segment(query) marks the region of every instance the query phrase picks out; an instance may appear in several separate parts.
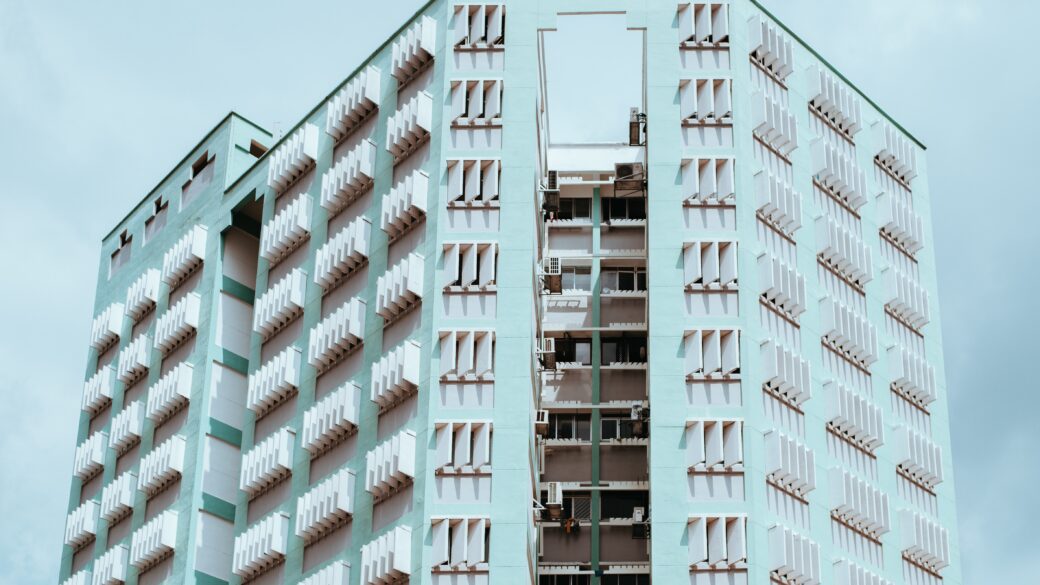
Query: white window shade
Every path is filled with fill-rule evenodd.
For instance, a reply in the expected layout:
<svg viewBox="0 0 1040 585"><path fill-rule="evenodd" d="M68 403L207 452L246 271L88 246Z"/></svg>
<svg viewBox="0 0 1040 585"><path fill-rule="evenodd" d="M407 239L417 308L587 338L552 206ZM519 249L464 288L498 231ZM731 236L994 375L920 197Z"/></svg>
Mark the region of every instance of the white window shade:
<svg viewBox="0 0 1040 585"><path fill-rule="evenodd" d="M886 308L899 319L913 328L919 330L929 322L929 296L926 290L912 277L894 267L889 267L882 274L886 287Z"/></svg>
<svg viewBox="0 0 1040 585"><path fill-rule="evenodd" d="M792 236L801 226L801 216L802 212L801 197L782 177L778 176L767 170L761 170L755 176L756 205L760 214L783 232Z"/></svg>
<svg viewBox="0 0 1040 585"><path fill-rule="evenodd" d="M877 360L877 333L875 327L869 321L847 306L831 297L826 297L820 301L820 328L823 340L845 357L863 367L868 367Z"/></svg>
<svg viewBox="0 0 1040 585"><path fill-rule="evenodd" d="M182 408L187 405L190 399L194 373L192 364L188 362L181 362L166 374L147 391L146 416L157 424L166 420Z"/></svg>
<svg viewBox="0 0 1040 585"><path fill-rule="evenodd" d="M784 490L803 497L816 488L816 479L815 456L813 450L791 437L778 430L773 429L764 435L765 451L765 471L772 483Z"/></svg>
<svg viewBox="0 0 1040 585"><path fill-rule="evenodd" d="M77 572L72 575L67 579L63 581L61 585L92 585L92 572L85 569Z"/></svg>
<svg viewBox="0 0 1040 585"><path fill-rule="evenodd" d="M377 110L380 101L381 85L381 70L375 67L368 66L347 83L342 89L338 91L328 103L326 111L326 132L338 141L347 136L361 125L371 114Z"/></svg>
<svg viewBox="0 0 1040 585"><path fill-rule="evenodd" d="M691 571L701 571L739 569L746 569L748 557L747 520L746 516L693 516L688 519L687 532L689 563Z"/></svg>
<svg viewBox="0 0 1040 585"><path fill-rule="evenodd" d="M459 159L447 161L448 169L448 201L452 202L472 204L479 202L484 203L497 200L500 194L500 185L501 163L499 159Z"/></svg>
<svg viewBox="0 0 1040 585"><path fill-rule="evenodd" d="M202 302L201 295L193 292L186 295L164 313L156 320L154 346L165 356L181 345L194 335L199 325L201 317Z"/></svg>
<svg viewBox="0 0 1040 585"><path fill-rule="evenodd" d="M295 431L288 427L283 427L257 444L248 453L243 456L240 474L240 489L245 492L251 497L255 497L270 487L278 483L290 475L292 471L295 435Z"/></svg>
<svg viewBox="0 0 1040 585"><path fill-rule="evenodd" d="M110 431L109 446L119 454L124 453L141 440L144 427L145 404L141 401L135 401L125 406L112 420Z"/></svg>
<svg viewBox="0 0 1040 585"><path fill-rule="evenodd" d="M805 278L794 267L789 265L779 258L768 253L764 253L758 257L759 283L763 299L794 319L798 319L806 309L806 299Z"/></svg>
<svg viewBox="0 0 1040 585"><path fill-rule="evenodd" d="M494 366L494 353L495 333L491 330L449 330L440 332L440 377L444 381L493 380Z"/></svg>
<svg viewBox="0 0 1040 585"><path fill-rule="evenodd" d="M118 340L121 333L125 309L123 303L113 303L107 307L93 319L91 329L90 346L101 352L109 347Z"/></svg>
<svg viewBox="0 0 1040 585"><path fill-rule="evenodd" d="M873 268L870 249L861 238L846 227L836 222L829 216L824 215L817 218L815 223L816 229L816 236L819 258L833 269L850 280L856 285L861 286L873 279Z"/></svg>
<svg viewBox="0 0 1040 585"><path fill-rule="evenodd" d="M377 295L375 312L386 320L391 320L410 309L421 301L423 293L423 282L425 266L425 258L413 252L393 266L383 275L378 278L376 291Z"/></svg>
<svg viewBox="0 0 1040 585"><path fill-rule="evenodd" d="M452 124L458 126L492 126L501 124L503 89L503 80L457 80L451 82L451 112Z"/></svg>
<svg viewBox="0 0 1040 585"><path fill-rule="evenodd" d="M688 471L692 473L702 473L744 471L743 420L694 419L686 421L685 429L686 449L686 462Z"/></svg>
<svg viewBox="0 0 1040 585"><path fill-rule="evenodd" d="M432 544L431 557L434 572L481 572L489 570L488 557L488 548L492 521L488 517L431 518L431 536Z"/></svg>
<svg viewBox="0 0 1040 585"><path fill-rule="evenodd" d="M122 585L127 580L128 576L129 548L124 545L116 545L105 552L94 562L92 585Z"/></svg>
<svg viewBox="0 0 1040 585"><path fill-rule="evenodd" d="M761 344L762 369L764 377L763 384L770 390L778 395L785 401L797 408L812 396L811 385L811 368L809 362L795 352L774 340L768 340Z"/></svg>
<svg viewBox="0 0 1040 585"><path fill-rule="evenodd" d="M685 79L680 81L680 114L683 121L688 124L707 124L732 123L732 79L723 79L709 78L705 79Z"/></svg>
<svg viewBox="0 0 1040 585"><path fill-rule="evenodd" d="M690 291L713 290L723 290L734 288L737 284L737 242L721 241L685 242L683 251L685 290Z"/></svg>
<svg viewBox="0 0 1040 585"><path fill-rule="evenodd" d="M497 242L463 242L461 243L445 243L443 247L444 261L444 283L445 289L450 291L459 286L464 290L485 290L496 283L496 272L498 248Z"/></svg>
<svg viewBox="0 0 1040 585"><path fill-rule="evenodd" d="M348 585L350 582L350 565L345 561L334 561L334 562L316 572L299 582L299 585Z"/></svg>
<svg viewBox="0 0 1040 585"><path fill-rule="evenodd" d="M436 20L426 16L422 16L395 40L392 46L391 75L397 80L399 88L412 79L433 61L436 51Z"/></svg>
<svg viewBox="0 0 1040 585"><path fill-rule="evenodd" d="M834 573L836 580L836 585L894 585L891 581L882 578L878 575L846 559L841 559L834 564Z"/></svg>
<svg viewBox="0 0 1040 585"><path fill-rule="evenodd" d="M836 519L858 531L877 539L891 530L888 495L863 480L840 468L832 468L828 475L828 483L830 490L830 503L832 514Z"/></svg>
<svg viewBox="0 0 1040 585"><path fill-rule="evenodd" d="M175 435L154 448L146 455L142 459L139 467L137 489L149 497L153 496L180 479L184 469L186 453L186 442L183 436Z"/></svg>
<svg viewBox="0 0 1040 585"><path fill-rule="evenodd" d="M368 139L362 141L350 151L342 157L322 175L320 205L333 216L358 199L372 187L375 175L376 144Z"/></svg>
<svg viewBox="0 0 1040 585"><path fill-rule="evenodd" d="M295 394L298 390L301 379L302 353L298 347L290 346L271 359L254 373L249 375L246 406L256 414L257 419Z"/></svg>
<svg viewBox="0 0 1040 585"><path fill-rule="evenodd" d="M429 138L433 122L433 100L432 95L424 91L418 93L406 103L387 120L386 148L394 157L395 162L399 162L408 156Z"/></svg>
<svg viewBox="0 0 1040 585"><path fill-rule="evenodd" d="M247 580L284 561L285 556L288 551L288 541L290 524L289 515L283 512L276 512L250 527L243 533L235 537L233 549L233 572Z"/></svg>
<svg viewBox="0 0 1040 585"><path fill-rule="evenodd" d="M306 300L307 273L299 268L295 268L283 277L255 301L253 316L253 330L261 335L264 341L269 340L278 332L302 314Z"/></svg>
<svg viewBox="0 0 1040 585"><path fill-rule="evenodd" d="M178 525L178 513L171 510L166 510L136 530L132 535L130 551L130 564L142 572L173 554L176 546Z"/></svg>
<svg viewBox="0 0 1040 585"><path fill-rule="evenodd" d="M488 421L451 421L436 423L435 473L439 474L458 475L491 473L491 455L492 423Z"/></svg>
<svg viewBox="0 0 1040 585"><path fill-rule="evenodd" d="M152 347L152 340L146 334L142 334L121 350L118 356L116 373L118 378L127 388L149 370Z"/></svg>
<svg viewBox="0 0 1040 585"><path fill-rule="evenodd" d="M932 572L939 573L950 564L949 538L947 530L925 517L910 510L901 510L900 515L900 521L902 537L902 547L903 556L918 565Z"/></svg>
<svg viewBox="0 0 1040 585"><path fill-rule="evenodd" d="M696 158L698 159L683 159L681 168L682 178L682 191L684 200L688 203L702 205L732 203L735 199L735 182L734 175L735 161L731 158Z"/></svg>
<svg viewBox="0 0 1040 585"><path fill-rule="evenodd" d="M295 250L309 237L313 206L313 198L305 193L300 195L278 213L262 227L260 241L260 255L271 263L276 263L290 254Z"/></svg>
<svg viewBox="0 0 1040 585"><path fill-rule="evenodd" d="M884 443L884 428L881 409L866 399L856 394L841 384L832 381L824 385L824 394L827 398L826 417L830 429L846 440L871 453Z"/></svg>
<svg viewBox="0 0 1040 585"><path fill-rule="evenodd" d="M686 332L684 339L685 369L687 379L719 378L739 373L740 365L739 330L731 329L699 329Z"/></svg>
<svg viewBox="0 0 1040 585"><path fill-rule="evenodd" d="M787 107L762 91L758 91L751 97L752 115L752 128L755 135L782 155L787 156L798 147L797 128L795 117Z"/></svg>
<svg viewBox="0 0 1040 585"><path fill-rule="evenodd" d="M923 248L924 236L923 219L913 209L909 204L891 193L886 191L879 194L877 198L877 222L882 233L887 236L912 256Z"/></svg>
<svg viewBox="0 0 1040 585"><path fill-rule="evenodd" d="M504 42L505 6L501 4L461 4L455 6L454 19L453 44L458 48L473 49L488 49L502 46Z"/></svg>
<svg viewBox="0 0 1040 585"><path fill-rule="evenodd" d="M67 515L64 543L78 550L95 539L98 530L100 505L96 501L88 500Z"/></svg>
<svg viewBox="0 0 1040 585"><path fill-rule="evenodd" d="M913 351L897 344L888 349L889 374L892 380L892 387L899 393L923 408L926 407L937 399L937 393L934 368L922 357Z"/></svg>
<svg viewBox="0 0 1040 585"><path fill-rule="evenodd" d="M93 477L103 470L108 442L108 432L96 431L77 447L74 457L74 464L73 475L84 481Z"/></svg>
<svg viewBox="0 0 1040 585"><path fill-rule="evenodd" d="M308 363L322 371L335 364L343 357L361 345L363 341L366 304L363 300L353 297L311 329L308 342Z"/></svg>
<svg viewBox="0 0 1040 585"><path fill-rule="evenodd" d="M381 585L397 582L404 582L411 573L412 555L412 532L409 527L397 526L361 547L361 574L360 581L362 585Z"/></svg>
<svg viewBox="0 0 1040 585"><path fill-rule="evenodd" d="M109 365L103 367L96 372L90 379L85 382L82 401L82 410L93 416L99 413L111 403L115 377L113 368Z"/></svg>
<svg viewBox="0 0 1040 585"><path fill-rule="evenodd" d="M349 469L341 469L330 477L320 482L297 500L296 511L295 534L306 543L313 542L336 529L348 520L354 511L355 472Z"/></svg>
<svg viewBox="0 0 1040 585"><path fill-rule="evenodd" d="M371 366L371 386L370 399L383 409L390 408L412 395L417 391L420 381L421 355L421 345L414 341L408 340L390 351Z"/></svg>
<svg viewBox="0 0 1040 585"><path fill-rule="evenodd" d="M166 252L163 257L161 278L172 290L197 270L205 260L207 240L207 227L200 225L195 225Z"/></svg>
<svg viewBox="0 0 1040 585"><path fill-rule="evenodd" d="M404 430L385 441L366 454L366 489L377 500L385 499L413 481L416 471L416 435L414 431Z"/></svg>
<svg viewBox="0 0 1040 585"><path fill-rule="evenodd" d="M776 576L784 583L796 583L800 585L819 585L821 576L819 545L808 538L797 533L781 525L773 525L768 532L770 573Z"/></svg>
<svg viewBox="0 0 1040 585"><path fill-rule="evenodd" d="M898 426L893 434L893 457L900 472L912 480L928 489L933 489L943 481L942 456L941 448L929 439L906 426Z"/></svg>
<svg viewBox="0 0 1040 585"><path fill-rule="evenodd" d="M777 25L760 15L756 14L748 22L748 43L752 58L776 76L781 81L787 78L793 70L793 43L786 33Z"/></svg>
<svg viewBox="0 0 1040 585"><path fill-rule="evenodd" d="M681 45L692 44L696 46L714 45L729 42L729 5L725 3L680 3L678 7L679 41Z"/></svg>
<svg viewBox="0 0 1040 585"><path fill-rule="evenodd" d="M329 395L323 398L304 413L301 435L301 447L309 452L312 457L317 456L357 430L360 417L360 404L361 388L352 382L348 382Z"/></svg>
<svg viewBox="0 0 1040 585"><path fill-rule="evenodd" d="M383 196L380 227L392 239L401 235L424 218L428 209L429 186L430 179L427 173L420 170L416 170L395 185L388 194Z"/></svg>
<svg viewBox="0 0 1040 585"><path fill-rule="evenodd" d="M332 237L317 250L315 258L315 272L314 281L327 291L363 265L368 259L371 234L371 221L365 217L358 217Z"/></svg>
<svg viewBox="0 0 1040 585"><path fill-rule="evenodd" d="M817 181L841 200L854 211L859 209L867 202L866 179L865 174L853 160L824 138L818 138L811 144L812 164L812 172Z"/></svg>
<svg viewBox="0 0 1040 585"><path fill-rule="evenodd" d="M809 89L808 93L810 107L832 123L840 130L851 137L857 134L861 128L861 100L850 88L829 71L813 63L806 72Z"/></svg>
<svg viewBox="0 0 1040 585"><path fill-rule="evenodd" d="M102 489L100 509L100 518L104 519L110 526L120 519L131 514L137 490L138 476L132 472L128 471L121 474Z"/></svg>
<svg viewBox="0 0 1040 585"><path fill-rule="evenodd" d="M309 123L304 123L268 156L268 177L267 184L279 193L283 191L312 167L313 167L318 157L319 130L317 126Z"/></svg>
<svg viewBox="0 0 1040 585"><path fill-rule="evenodd" d="M136 321L144 315L155 306L159 299L159 292L161 280L161 274L159 269L146 269L128 288L125 306L125 313Z"/></svg>
<svg viewBox="0 0 1040 585"><path fill-rule="evenodd" d="M887 121L881 120L873 124L871 128L874 147L877 148L876 161L906 183L916 177L916 162L917 150L913 142L893 125Z"/></svg>

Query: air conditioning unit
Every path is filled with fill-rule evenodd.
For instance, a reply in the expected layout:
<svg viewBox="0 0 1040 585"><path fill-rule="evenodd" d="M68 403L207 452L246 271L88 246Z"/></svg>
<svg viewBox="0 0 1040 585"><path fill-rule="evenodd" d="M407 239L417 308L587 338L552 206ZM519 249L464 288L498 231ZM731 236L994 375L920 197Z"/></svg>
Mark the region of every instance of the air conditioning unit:
<svg viewBox="0 0 1040 585"><path fill-rule="evenodd" d="M549 411L544 409L536 411L536 415L534 423L536 434L543 436L547 435L549 422Z"/></svg>
<svg viewBox="0 0 1040 585"><path fill-rule="evenodd" d="M645 173L643 163L619 163L615 165L615 177L614 181L615 195L620 196L644 192L645 178Z"/></svg>
<svg viewBox="0 0 1040 585"><path fill-rule="evenodd" d="M557 192L560 190L559 183L559 175L558 171L552 170L547 171L547 186L546 191L553 191Z"/></svg>
<svg viewBox="0 0 1040 585"><path fill-rule="evenodd" d="M632 517L634 523L640 523L645 521L645 507L634 507Z"/></svg>
<svg viewBox="0 0 1040 585"><path fill-rule="evenodd" d="M544 369L552 371L556 370L555 338L543 338L541 341L541 346L538 351L538 359Z"/></svg>
<svg viewBox="0 0 1040 585"><path fill-rule="evenodd" d="M550 520L560 520L563 516L563 487L561 482L549 482L547 485L547 496L546 507L548 514Z"/></svg>
<svg viewBox="0 0 1040 585"><path fill-rule="evenodd" d="M551 294L562 294L562 267L561 258L550 256L543 259L542 273L544 278L543 286Z"/></svg>

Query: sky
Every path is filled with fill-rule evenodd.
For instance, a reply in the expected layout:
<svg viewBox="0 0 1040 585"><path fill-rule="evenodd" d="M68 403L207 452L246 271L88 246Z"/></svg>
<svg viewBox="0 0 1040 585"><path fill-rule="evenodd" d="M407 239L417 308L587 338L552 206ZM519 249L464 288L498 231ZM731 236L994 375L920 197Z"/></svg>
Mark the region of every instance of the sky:
<svg viewBox="0 0 1040 585"><path fill-rule="evenodd" d="M58 569L101 238L219 120L232 109L276 132L290 128L422 4L419 0L364 2L185 1L174 3L96 1L0 0L0 266L6 267L0 293L0 422L0 585L54 584ZM1040 425L1034 422L1040 399L1032 366L1037 358L1040 312L1031 297L1039 289L1040 201L1036 178L1040 94L1032 45L1040 3L1023 0L765 0L766 6L929 147L927 151L951 414L965 583L1034 584L1040 571L1040 509L1032 493L1040 483Z"/></svg>

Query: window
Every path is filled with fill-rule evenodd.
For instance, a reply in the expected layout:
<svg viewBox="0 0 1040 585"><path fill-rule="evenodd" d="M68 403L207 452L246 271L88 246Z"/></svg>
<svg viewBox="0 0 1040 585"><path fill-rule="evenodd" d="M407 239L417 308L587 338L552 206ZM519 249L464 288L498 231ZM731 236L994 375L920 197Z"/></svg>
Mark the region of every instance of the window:
<svg viewBox="0 0 1040 585"><path fill-rule="evenodd" d="M482 379L493 374L494 338L494 331L486 330L450 330L441 332L440 337L441 351L440 364L442 377L463 377L477 379Z"/></svg>
<svg viewBox="0 0 1040 585"><path fill-rule="evenodd" d="M645 573L637 574L632 574L620 573L612 574L608 573L603 575L600 580L600 585L650 585L651 582L650 575Z"/></svg>
<svg viewBox="0 0 1040 585"><path fill-rule="evenodd" d="M625 338L604 339L602 342L602 348L601 365L607 365L614 363L645 363L647 360L647 343L645 337L627 337Z"/></svg>
<svg viewBox="0 0 1040 585"><path fill-rule="evenodd" d="M501 4L463 4L455 7L454 24L456 47L488 48L488 46L498 46L504 44L505 21L505 6Z"/></svg>
<svg viewBox="0 0 1040 585"><path fill-rule="evenodd" d="M144 242L146 245L166 224L166 218L170 202L161 196L153 202L153 214L145 221Z"/></svg>
<svg viewBox="0 0 1040 585"><path fill-rule="evenodd" d="M562 513L562 518L579 520L580 521L587 521L591 519L591 496L587 494L564 492L561 509ZM548 505L548 493L544 491L541 494L541 501L543 506Z"/></svg>
<svg viewBox="0 0 1040 585"><path fill-rule="evenodd" d="M680 110L682 119L691 123L731 123L732 109L732 79L688 79L680 82Z"/></svg>
<svg viewBox="0 0 1040 585"><path fill-rule="evenodd" d="M737 283L737 242L712 242L687 242L684 246L684 268L685 286L687 290L723 289Z"/></svg>
<svg viewBox="0 0 1040 585"><path fill-rule="evenodd" d="M448 200L452 202L470 203L475 202L486 202L499 199L500 161L496 159L474 160L448 160Z"/></svg>
<svg viewBox="0 0 1040 585"><path fill-rule="evenodd" d="M474 81L458 81L452 82L451 96L452 100L452 119L455 124L461 125L478 124L483 125L493 121L500 123L502 112L503 84L502 80L476 80Z"/></svg>
<svg viewBox="0 0 1040 585"><path fill-rule="evenodd" d="M602 440L621 439L646 438L646 425L641 421L632 419L630 415L606 415L601 420L601 436Z"/></svg>
<svg viewBox="0 0 1040 585"><path fill-rule="evenodd" d="M119 244L117 248L111 256L109 277L121 267L130 261L131 255L132 236L128 234L128 230L123 230L119 236Z"/></svg>
<svg viewBox="0 0 1040 585"><path fill-rule="evenodd" d="M689 562L692 570L716 570L723 567L735 568L739 564L743 565L747 560L746 517L742 516L701 516L689 518L687 527Z"/></svg>
<svg viewBox="0 0 1040 585"><path fill-rule="evenodd" d="M591 441L591 414L567 413L560 414L550 414L549 419L549 428L547 437L550 439L567 439Z"/></svg>
<svg viewBox="0 0 1040 585"><path fill-rule="evenodd" d="M690 472L743 471L743 451L742 420L689 420L686 424L685 438L686 442L686 462Z"/></svg>
<svg viewBox="0 0 1040 585"><path fill-rule="evenodd" d="M641 507L644 509L644 514L649 508L649 493L646 491L603 491L601 494L601 518L619 518L628 519L633 518L633 514L634 508Z"/></svg>
<svg viewBox="0 0 1040 585"><path fill-rule="evenodd" d="M749 44L753 60L782 81L793 72L793 43L781 29L766 19L756 14L748 23L749 29Z"/></svg>
<svg viewBox="0 0 1040 585"><path fill-rule="evenodd" d="M453 243L444 245L445 287L455 286L468 287L473 286L482 287L496 284L497 243L488 242L486 243Z"/></svg>
<svg viewBox="0 0 1040 585"><path fill-rule="evenodd" d="M682 185L684 199L692 203L722 203L735 198L734 179L734 159L726 158L703 158L701 159L685 159L682 164Z"/></svg>
<svg viewBox="0 0 1040 585"><path fill-rule="evenodd" d="M602 290L605 292L610 291L647 291L647 273L645 268L640 267L626 268L612 268L604 269L601 275Z"/></svg>
<svg viewBox="0 0 1040 585"><path fill-rule="evenodd" d="M685 347L686 373L688 377L702 378L717 375L725 376L740 373L739 330L718 330L706 329L687 332L684 343Z"/></svg>
<svg viewBox="0 0 1040 585"><path fill-rule="evenodd" d="M555 351L557 363L578 363L584 365L591 365L591 340L587 339L583 339L579 340L567 338L557 338L555 341Z"/></svg>
<svg viewBox="0 0 1040 585"><path fill-rule="evenodd" d="M587 198L561 198L559 211L554 219L567 220L587 220L591 219L591 199Z"/></svg>
<svg viewBox="0 0 1040 585"><path fill-rule="evenodd" d="M708 43L720 43L729 41L729 22L728 5L720 3L688 3L680 4L678 9L680 42L697 44Z"/></svg>
<svg viewBox="0 0 1040 585"><path fill-rule="evenodd" d="M562 267L562 286L563 290L576 290L591 291L591 267Z"/></svg>
<svg viewBox="0 0 1040 585"><path fill-rule="evenodd" d="M253 157L259 158L265 154L268 150L268 147L255 140L251 140L249 147L249 152Z"/></svg>
<svg viewBox="0 0 1040 585"><path fill-rule="evenodd" d="M193 179L199 175L207 166L215 160L215 155L211 155L206 151L192 164L191 171L191 179Z"/></svg>
<svg viewBox="0 0 1040 585"><path fill-rule="evenodd" d="M633 197L627 198L616 197L602 199L602 218L605 223L610 223L611 220L646 220L646 208L645 199L641 197Z"/></svg>
<svg viewBox="0 0 1040 585"><path fill-rule="evenodd" d="M435 571L488 571L488 554L491 523L489 519L484 517L471 517L469 518L436 518L431 520L433 569Z"/></svg>
<svg viewBox="0 0 1040 585"><path fill-rule="evenodd" d="M437 472L443 474L459 474L489 472L490 466L492 428L491 423L486 421L456 421L436 424L436 459L435 463Z"/></svg>
<svg viewBox="0 0 1040 585"><path fill-rule="evenodd" d="M539 585L591 585L591 575L585 574L579 574L577 575L541 575L539 578Z"/></svg>

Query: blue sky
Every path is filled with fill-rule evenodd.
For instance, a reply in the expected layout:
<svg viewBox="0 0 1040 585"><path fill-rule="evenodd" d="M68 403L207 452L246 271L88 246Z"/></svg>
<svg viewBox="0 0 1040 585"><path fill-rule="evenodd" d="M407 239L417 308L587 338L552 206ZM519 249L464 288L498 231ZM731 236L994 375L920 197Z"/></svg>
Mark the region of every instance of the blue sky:
<svg viewBox="0 0 1040 585"><path fill-rule="evenodd" d="M373 3L356 1L279 3L255 1L152 3L1 0L0 17L0 266L6 266L0 301L0 421L0 585L53 584L56 579L101 237L229 110L235 110L274 131L288 129L422 3L414 0ZM829 0L766 0L775 13L927 145L952 419L966 583L1034 584L1040 571L1040 507L1031 493L1040 482L1040 426L1033 421L1040 398L1032 366L1037 358L1040 312L1031 298L1040 287L1037 271L1040 242L1036 138L1040 133L1033 26L1040 18L1040 3L1023 0L875 0L860 3Z"/></svg>

